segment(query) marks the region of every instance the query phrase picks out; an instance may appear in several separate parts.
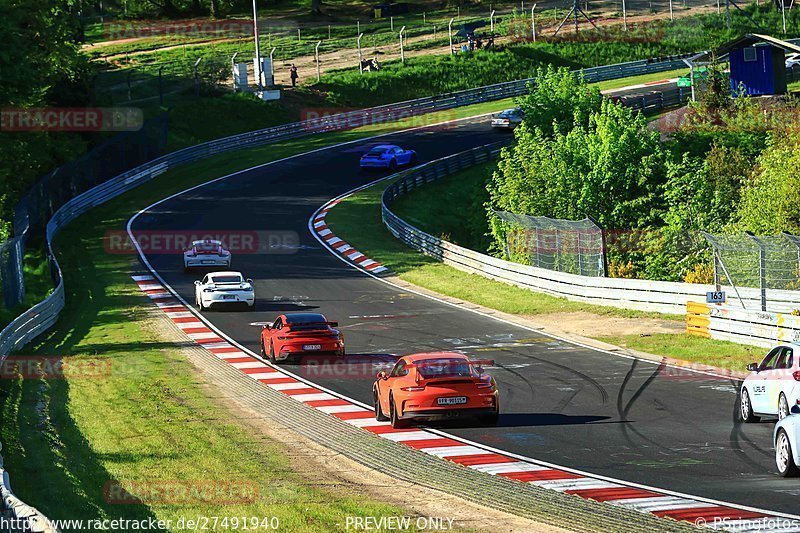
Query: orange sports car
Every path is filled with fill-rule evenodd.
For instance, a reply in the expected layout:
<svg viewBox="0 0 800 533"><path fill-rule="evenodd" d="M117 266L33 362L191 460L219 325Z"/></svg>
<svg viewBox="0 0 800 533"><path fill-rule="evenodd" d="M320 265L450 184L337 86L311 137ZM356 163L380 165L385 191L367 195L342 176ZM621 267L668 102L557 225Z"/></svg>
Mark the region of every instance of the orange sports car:
<svg viewBox="0 0 800 533"><path fill-rule="evenodd" d="M299 359L302 355L315 354L326 354L345 355L344 335L337 329L338 322L328 322L324 315L317 313L287 313L278 317L273 323L264 325L262 330L260 346L262 355L268 356L273 363Z"/></svg>
<svg viewBox="0 0 800 533"><path fill-rule="evenodd" d="M496 424L499 414L499 393L494 379L483 371L483 366L492 366L494 361L473 361L461 353L439 352L417 354L401 357L388 374L384 371L378 373L373 389L374 406L376 419L380 421L390 420L393 428L405 427L413 420L438 420L462 416L473 416L486 423Z"/></svg>

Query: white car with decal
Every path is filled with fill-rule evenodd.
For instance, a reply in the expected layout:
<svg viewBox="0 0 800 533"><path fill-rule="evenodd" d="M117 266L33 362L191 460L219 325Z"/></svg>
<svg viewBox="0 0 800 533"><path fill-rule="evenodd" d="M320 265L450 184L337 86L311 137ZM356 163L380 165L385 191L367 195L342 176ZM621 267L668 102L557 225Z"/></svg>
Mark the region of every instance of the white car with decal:
<svg viewBox="0 0 800 533"><path fill-rule="evenodd" d="M741 385L740 396L740 416L743 422L754 422L759 420L761 416L777 416L779 420L785 418L790 414L792 407L800 405L800 345L794 344L780 344L769 352L760 363L751 363L746 367L750 372Z"/></svg>
<svg viewBox="0 0 800 533"><path fill-rule="evenodd" d="M231 264L231 253L223 247L222 242L218 240L205 239L207 240L201 240L193 241L190 248L183 252L184 266L184 271L187 272L192 268L205 267L221 267L230 268Z"/></svg>
<svg viewBox="0 0 800 533"><path fill-rule="evenodd" d="M798 446L800 443L800 406L796 405L790 408L791 414L778 422L774 428L773 437L773 441L775 445L775 453L776 465L781 476L787 477L800 475L800 454L798 454Z"/></svg>
<svg viewBox="0 0 800 533"><path fill-rule="evenodd" d="M241 273L232 271L214 272L208 274L201 280L195 281L195 303L201 311L214 307L228 306L234 304L246 304L251 312L255 310L255 294L251 279L244 279Z"/></svg>

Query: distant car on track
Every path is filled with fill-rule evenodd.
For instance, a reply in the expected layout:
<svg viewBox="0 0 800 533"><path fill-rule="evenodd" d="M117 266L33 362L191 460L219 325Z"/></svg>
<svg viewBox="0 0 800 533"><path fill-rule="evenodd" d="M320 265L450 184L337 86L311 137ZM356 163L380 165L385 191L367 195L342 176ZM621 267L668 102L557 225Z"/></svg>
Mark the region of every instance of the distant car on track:
<svg viewBox="0 0 800 533"><path fill-rule="evenodd" d="M365 169L385 168L394 171L400 166L409 165L415 165L417 161L417 153L413 150L406 150L394 145L377 145L372 148L360 158L360 168Z"/></svg>
<svg viewBox="0 0 800 533"><path fill-rule="evenodd" d="M337 329L339 323L328 321L324 315L317 313L288 313L279 316L272 324L263 325L260 342L261 354L267 356L272 363L295 360L304 355L313 354L331 354L345 356L345 348L344 335Z"/></svg>
<svg viewBox="0 0 800 533"><path fill-rule="evenodd" d="M796 53L790 55L786 57L785 64L786 68L796 68L800 67L800 53Z"/></svg>
<svg viewBox="0 0 800 533"><path fill-rule="evenodd" d="M393 428L407 427L413 420L438 420L459 417L476 417L485 423L496 424L499 414L499 393L494 379L483 371L483 366L492 366L494 361L473 361L463 354L447 352L411 354L400 358L389 373L383 371L379 373L373 387L375 418L380 421L390 420Z"/></svg>
<svg viewBox="0 0 800 533"><path fill-rule="evenodd" d="M771 350L764 358L761 363L751 363L746 367L750 372L741 385L740 396L740 416L743 422L754 422L759 420L761 416L776 416L781 420L790 414L790 409L794 406L800 405L800 345L792 344L781 344Z"/></svg>
<svg viewBox="0 0 800 533"><path fill-rule="evenodd" d="M524 115L523 111L519 108L513 108L511 109L507 109L492 117L491 122L492 128L501 129L512 130L522 123Z"/></svg>
<svg viewBox="0 0 800 533"><path fill-rule="evenodd" d="M195 281L195 302L201 311L215 307L230 306L236 304L246 304L251 312L255 310L255 294L251 279L245 279L240 272L230 271L208 273L202 280Z"/></svg>
<svg viewBox="0 0 800 533"><path fill-rule="evenodd" d="M187 272L192 268L203 267L221 267L230 268L231 264L231 253L223 247L222 242L217 240L206 239L193 241L190 248L185 251L183 255L184 265L184 271Z"/></svg>
<svg viewBox="0 0 800 533"><path fill-rule="evenodd" d="M787 477L800 475L800 454L798 454L798 447L800 444L800 406L796 405L791 407L790 411L790 415L779 421L776 425L773 432L773 442L775 446L775 453L776 465L781 476Z"/></svg>

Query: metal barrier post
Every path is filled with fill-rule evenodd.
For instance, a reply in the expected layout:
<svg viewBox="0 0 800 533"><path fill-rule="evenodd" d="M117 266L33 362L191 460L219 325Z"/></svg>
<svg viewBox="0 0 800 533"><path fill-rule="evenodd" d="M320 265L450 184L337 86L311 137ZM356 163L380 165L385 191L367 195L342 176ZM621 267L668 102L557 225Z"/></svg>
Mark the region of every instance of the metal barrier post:
<svg viewBox="0 0 800 533"><path fill-rule="evenodd" d="M767 311L766 285L766 250L763 242L751 232L745 232L757 245L759 248L759 273L761 304L761 311Z"/></svg>

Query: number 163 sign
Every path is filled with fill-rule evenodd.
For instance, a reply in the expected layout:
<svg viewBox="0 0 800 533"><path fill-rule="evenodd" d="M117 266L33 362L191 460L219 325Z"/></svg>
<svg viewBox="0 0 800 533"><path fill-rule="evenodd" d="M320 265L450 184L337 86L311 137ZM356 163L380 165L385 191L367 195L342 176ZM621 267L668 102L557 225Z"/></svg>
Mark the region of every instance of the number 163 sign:
<svg viewBox="0 0 800 533"><path fill-rule="evenodd" d="M723 291L711 291L706 293L707 303L714 303L712 304L725 303L726 301L726 293Z"/></svg>

